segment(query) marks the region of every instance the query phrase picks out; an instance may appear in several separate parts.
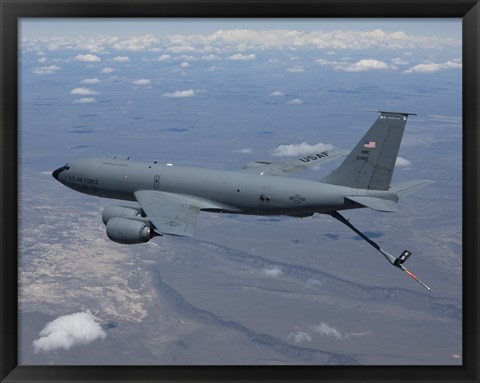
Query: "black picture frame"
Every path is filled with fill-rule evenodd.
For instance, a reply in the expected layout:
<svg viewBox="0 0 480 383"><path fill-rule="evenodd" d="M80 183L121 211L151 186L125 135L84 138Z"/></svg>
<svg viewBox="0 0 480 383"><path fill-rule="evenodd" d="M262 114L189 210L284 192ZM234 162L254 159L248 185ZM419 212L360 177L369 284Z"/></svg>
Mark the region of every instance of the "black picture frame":
<svg viewBox="0 0 480 383"><path fill-rule="evenodd" d="M0 113L1 118L0 137L1 152L0 163L0 200L2 213L0 232L0 278L1 282L0 311L0 378L2 382L119 381L163 382L168 381L236 381L268 381L391 382L416 381L479 382L479 366L479 247L480 227L478 219L479 152L480 144L479 136L480 8L478 0L302 0L255 0L140 0L88 1L40 0L36 1L0 0L1 23L1 81L2 87ZM442 18L447 17L462 18L463 22L463 295L463 366L363 366L359 367L337 366L218 366L171 367L107 366L17 366L17 291L17 236L18 232L17 193L17 136L18 20L23 17L234 17L270 17L274 18L295 17L323 17Z"/></svg>

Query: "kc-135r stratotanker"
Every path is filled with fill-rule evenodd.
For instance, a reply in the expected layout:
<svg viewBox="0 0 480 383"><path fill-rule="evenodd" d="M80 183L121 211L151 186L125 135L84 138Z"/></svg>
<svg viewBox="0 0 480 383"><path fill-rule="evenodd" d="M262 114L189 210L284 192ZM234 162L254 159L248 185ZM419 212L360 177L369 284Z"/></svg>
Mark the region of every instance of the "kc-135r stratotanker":
<svg viewBox="0 0 480 383"><path fill-rule="evenodd" d="M328 214L349 227L376 249L393 265L405 272L429 290L431 289L405 268L404 263L412 253L406 250L398 257L389 254L350 223L337 211L364 207L383 212L396 212L398 199L429 184L428 180L413 180L390 185L400 144L408 117L411 113L376 111L381 114L351 152L341 149L328 150L283 162L255 161L245 165L243 171L228 171L178 166L170 164L150 163L125 160L98 158L81 159L66 164L53 172L53 177L67 187L83 193L101 197L138 202L138 206L111 206L104 209L102 216L108 238L122 244L133 244L146 242L158 235L193 236L199 211L254 215L283 215L297 217L307 217L315 213ZM286 176L346 155L339 167L319 181L291 178Z"/></svg>

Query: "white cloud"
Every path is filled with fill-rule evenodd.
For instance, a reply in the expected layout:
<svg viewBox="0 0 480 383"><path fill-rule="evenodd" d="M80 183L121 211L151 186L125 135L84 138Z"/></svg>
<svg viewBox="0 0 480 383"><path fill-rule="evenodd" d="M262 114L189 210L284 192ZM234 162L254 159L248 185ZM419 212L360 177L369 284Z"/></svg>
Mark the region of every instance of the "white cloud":
<svg viewBox="0 0 480 383"><path fill-rule="evenodd" d="M129 62L131 61L129 57L127 56L117 56L112 59L113 60L117 62Z"/></svg>
<svg viewBox="0 0 480 383"><path fill-rule="evenodd" d="M85 84L95 84L100 83L100 80L97 78L87 78L89 79L84 79L80 81L80 83Z"/></svg>
<svg viewBox="0 0 480 383"><path fill-rule="evenodd" d="M283 93L279 91L275 91L271 93L270 92L269 96L276 96L276 97L280 96L284 96L284 93Z"/></svg>
<svg viewBox="0 0 480 383"><path fill-rule="evenodd" d="M246 29L232 29L228 30L219 30L212 34L205 37L210 41L217 41L228 42L232 43L238 41L251 41L257 39L261 32L254 31Z"/></svg>
<svg viewBox="0 0 480 383"><path fill-rule="evenodd" d="M196 48L189 44L186 44L185 42L185 44L174 46L167 48L167 51L178 54L185 53L190 53L195 52L198 50Z"/></svg>
<svg viewBox="0 0 480 383"><path fill-rule="evenodd" d="M244 148L236 151L239 153L246 154L250 154L254 151L250 148Z"/></svg>
<svg viewBox="0 0 480 383"><path fill-rule="evenodd" d="M187 62L182 62L180 65L181 68L186 68L190 67L190 64Z"/></svg>
<svg viewBox="0 0 480 383"><path fill-rule="evenodd" d="M398 156L396 160L395 166L398 167L406 167L411 166L411 162L408 160L399 156Z"/></svg>
<svg viewBox="0 0 480 383"><path fill-rule="evenodd" d="M172 58L173 57L167 54L164 54L162 55L156 60L162 62L166 62L171 61Z"/></svg>
<svg viewBox="0 0 480 383"><path fill-rule="evenodd" d="M453 69L462 69L462 64L460 60L451 60L446 62L438 64L439 63L428 62L416 65L406 70L402 73L406 74L417 73L433 73L446 70Z"/></svg>
<svg viewBox="0 0 480 383"><path fill-rule="evenodd" d="M93 317L89 314L81 312L60 317L48 323L43 330L39 333L40 337L33 342L33 348L35 353L42 352L47 352L59 349L63 349L68 350L72 347L79 345L86 345L98 339L105 339L107 335L102 329L100 325L96 323Z"/></svg>
<svg viewBox="0 0 480 383"><path fill-rule="evenodd" d="M227 60L236 61L240 61L255 60L256 56L255 54L250 54L246 55L244 54L238 53L227 57Z"/></svg>
<svg viewBox="0 0 480 383"><path fill-rule="evenodd" d="M385 70L389 69L396 70L397 68L393 65L389 65L385 62L374 59L362 59L352 64L349 59L343 59L339 61L333 61L320 58L315 60L316 63L323 66L329 66L338 71L355 72L362 72L374 70Z"/></svg>
<svg viewBox="0 0 480 383"><path fill-rule="evenodd" d="M220 30L203 38L211 44L216 43L221 43L242 46L246 49L281 49L287 47L293 49L305 48L322 49L368 49L375 48L406 49L411 48L416 46L434 48L440 46L456 44L459 46L460 42L451 40L409 35L403 32L386 33L379 29L371 31L338 31L324 32L320 31L304 32L293 30L276 30L256 31L245 29L237 29L233 30Z"/></svg>
<svg viewBox="0 0 480 383"><path fill-rule="evenodd" d="M326 150L330 150L335 147L329 144L320 143L312 145L305 142L300 144L296 144L280 145L274 150L272 154L274 156L279 156L290 157L294 156L307 155L321 152Z"/></svg>
<svg viewBox="0 0 480 383"><path fill-rule="evenodd" d="M144 86L147 86L151 84L151 81L147 79L139 79L135 81L133 81L134 86L135 85Z"/></svg>
<svg viewBox="0 0 480 383"><path fill-rule="evenodd" d="M190 90L181 91L177 91L170 93L166 93L162 95L165 97L179 98L190 97L195 96L195 91L192 89L188 89Z"/></svg>
<svg viewBox="0 0 480 383"><path fill-rule="evenodd" d="M49 60L44 56L42 56L39 60L38 58L38 63L43 64L44 64Z"/></svg>
<svg viewBox="0 0 480 383"><path fill-rule="evenodd" d="M85 54L83 55L81 54L74 57L75 60L85 62L97 62L101 61L100 57L97 56L92 54Z"/></svg>
<svg viewBox="0 0 480 383"><path fill-rule="evenodd" d="M204 60L209 61L214 60L218 58L219 57L213 54L208 54L210 55L205 55L201 57Z"/></svg>
<svg viewBox="0 0 480 383"><path fill-rule="evenodd" d="M108 67L104 67L106 68L102 68L100 72L103 73L107 74L108 73L112 73L116 71L114 68Z"/></svg>
<svg viewBox="0 0 480 383"><path fill-rule="evenodd" d="M316 63L325 66L335 66L339 64L339 62L338 61L334 61L328 60L321 58L315 60Z"/></svg>
<svg viewBox="0 0 480 383"><path fill-rule="evenodd" d="M74 103L79 104L89 103L93 103L97 102L95 98L89 97L83 97L85 98L76 99L75 98Z"/></svg>
<svg viewBox="0 0 480 383"><path fill-rule="evenodd" d="M33 69L33 73L35 74L44 75L51 74L55 74L61 69L59 66L55 65L50 65L52 66L37 67Z"/></svg>
<svg viewBox="0 0 480 383"><path fill-rule="evenodd" d="M301 73L305 72L305 69L301 66L294 66L286 69L287 72L292 73Z"/></svg>
<svg viewBox="0 0 480 383"><path fill-rule="evenodd" d="M318 325L316 325L312 326L312 331L322 336L331 336L336 338L337 339L343 339L344 337L348 337L341 334L338 330L333 327L329 326L326 322L322 322Z"/></svg>
<svg viewBox="0 0 480 383"><path fill-rule="evenodd" d="M281 268L277 266L275 266L271 268L264 268L262 271L264 274L270 277L277 277L283 274L283 272Z"/></svg>
<svg viewBox="0 0 480 383"><path fill-rule="evenodd" d="M406 60L399 57L396 57L391 60L393 64L398 65L408 65L409 63L410 62Z"/></svg>
<svg viewBox="0 0 480 383"><path fill-rule="evenodd" d="M303 101L300 99L294 99L290 101L286 104L290 104L297 105L303 104Z"/></svg>
<svg viewBox="0 0 480 383"><path fill-rule="evenodd" d="M99 94L99 93L95 91L88 88L75 88L69 93L73 95L88 96L95 95Z"/></svg>
<svg viewBox="0 0 480 383"><path fill-rule="evenodd" d="M341 30L326 32L319 31L307 32L302 32L294 30L277 30L257 31L247 30L237 30L219 31L207 37L210 41L222 41L232 44L234 43L241 44L246 48L269 49L275 48L280 49L285 48L298 49L302 48L340 50L341 49L369 49L376 48L399 49L426 48L437 48L453 46L460 46L461 42L456 40L410 35L400 31L391 33L387 33L379 29L371 31L355 31Z"/></svg>
<svg viewBox="0 0 480 383"><path fill-rule="evenodd" d="M295 343L308 342L309 342L313 339L308 333L301 331L296 331L291 333L290 333L287 338L288 340L292 339Z"/></svg>
<svg viewBox="0 0 480 383"><path fill-rule="evenodd" d="M111 47L116 50L123 51L128 51L137 52L151 50L160 42L160 39L152 34L145 34L147 35L129 37L125 39L117 39Z"/></svg>
<svg viewBox="0 0 480 383"><path fill-rule="evenodd" d="M198 60L198 58L194 56L190 55L182 55L175 58L178 61L184 62L185 61L194 61Z"/></svg>
<svg viewBox="0 0 480 383"><path fill-rule="evenodd" d="M349 72L361 72L375 70L385 70L391 67L387 64L385 62L373 59L362 59L355 63L351 64L340 64L334 67L334 69Z"/></svg>
<svg viewBox="0 0 480 383"><path fill-rule="evenodd" d="M370 335L373 333L369 330L365 330L367 331L357 332L351 332L344 335L344 337L348 337L350 336L357 337L361 337L369 335Z"/></svg>

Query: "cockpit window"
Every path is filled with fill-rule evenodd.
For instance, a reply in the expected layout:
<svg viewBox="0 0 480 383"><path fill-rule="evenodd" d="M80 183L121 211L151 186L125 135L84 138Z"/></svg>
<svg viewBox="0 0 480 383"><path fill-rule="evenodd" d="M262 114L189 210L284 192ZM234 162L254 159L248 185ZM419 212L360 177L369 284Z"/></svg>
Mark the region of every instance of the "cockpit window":
<svg viewBox="0 0 480 383"><path fill-rule="evenodd" d="M69 164L68 163L64 165L63 170L69 170L70 168Z"/></svg>

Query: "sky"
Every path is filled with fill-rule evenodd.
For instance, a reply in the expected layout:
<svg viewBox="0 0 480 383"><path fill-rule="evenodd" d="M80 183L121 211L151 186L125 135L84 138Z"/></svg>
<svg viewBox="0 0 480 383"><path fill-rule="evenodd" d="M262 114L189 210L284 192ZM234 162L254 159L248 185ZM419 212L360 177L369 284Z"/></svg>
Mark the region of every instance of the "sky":
<svg viewBox="0 0 480 383"><path fill-rule="evenodd" d="M461 248L461 121L461 19L352 20L342 19L200 19L97 20L21 19L19 35L19 88L20 294L19 359L22 364L422 364L461 364ZM407 266L434 290L430 294L391 266L348 229L324 216L299 219L280 217L250 217L201 213L194 239L159 237L144 245L117 245L106 238L101 212L105 206L126 203L85 196L63 187L51 177L51 171L76 158L106 156L240 171L245 163L256 160L282 160L333 147L352 148L377 117L364 109L418 113L409 117L392 182L429 178L436 183L402 200L399 213L387 214L362 209L347 214L351 221L388 251L400 254L406 247L414 253ZM298 176L317 180L340 164L336 161Z"/></svg>

